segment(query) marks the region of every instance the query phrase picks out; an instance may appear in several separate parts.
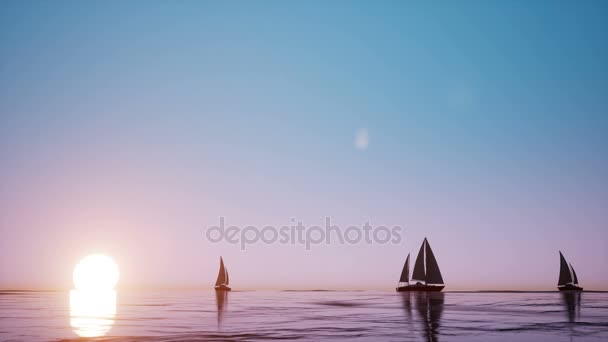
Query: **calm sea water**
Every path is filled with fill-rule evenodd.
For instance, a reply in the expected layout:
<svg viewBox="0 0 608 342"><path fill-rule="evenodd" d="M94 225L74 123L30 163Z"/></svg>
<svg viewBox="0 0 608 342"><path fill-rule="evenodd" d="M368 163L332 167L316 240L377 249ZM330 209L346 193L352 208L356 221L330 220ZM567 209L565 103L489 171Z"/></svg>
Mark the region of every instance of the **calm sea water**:
<svg viewBox="0 0 608 342"><path fill-rule="evenodd" d="M554 292L534 293L495 293L453 292L429 294L405 294L386 291L251 291L217 294L213 291L157 291L153 292L122 292L106 294L78 294L67 292L0 292L0 341L40 341L75 340L82 336L99 336L93 340L114 341L182 341L227 340L242 341L294 339L301 340L430 341L608 341L608 293L594 293L566 294Z"/></svg>

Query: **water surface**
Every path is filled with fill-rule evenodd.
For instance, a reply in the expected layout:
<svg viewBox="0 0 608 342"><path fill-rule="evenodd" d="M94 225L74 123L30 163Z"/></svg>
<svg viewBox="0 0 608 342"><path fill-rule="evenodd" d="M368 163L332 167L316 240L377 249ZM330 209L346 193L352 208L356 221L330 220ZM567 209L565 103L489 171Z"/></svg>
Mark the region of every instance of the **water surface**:
<svg viewBox="0 0 608 342"><path fill-rule="evenodd" d="M188 341L221 340L245 341L258 340L295 340L431 341L608 341L608 293L590 292L571 294L552 292L533 293L529 292L451 292L430 294L398 293L387 291L250 291L223 293L212 291L151 291L137 292L119 291L114 296L81 301L76 311L71 292L0 292L0 341L50 341L79 339L83 336L102 336L93 338L105 341Z"/></svg>

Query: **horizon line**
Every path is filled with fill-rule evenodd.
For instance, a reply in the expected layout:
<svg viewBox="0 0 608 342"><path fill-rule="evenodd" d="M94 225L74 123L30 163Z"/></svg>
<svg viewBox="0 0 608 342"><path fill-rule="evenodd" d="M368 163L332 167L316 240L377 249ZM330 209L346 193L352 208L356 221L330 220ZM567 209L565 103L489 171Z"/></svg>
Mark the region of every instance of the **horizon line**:
<svg viewBox="0 0 608 342"><path fill-rule="evenodd" d="M233 292L275 291L282 292L333 292L380 291L388 291L393 292L394 288L377 287L355 288L331 288L327 289L313 288L292 288L246 287L233 289ZM441 292L460 293L544 293L561 292L556 288L555 290L545 289L489 289L459 289L445 290ZM120 287L112 290L129 292L136 291L209 291L214 290L212 286L206 287L197 286L187 287L164 287ZM30 292L66 292L74 289L72 288L38 288L30 287L28 288L0 288L0 294L7 293ZM604 289L586 289L582 292L599 293L608 293L608 288Z"/></svg>

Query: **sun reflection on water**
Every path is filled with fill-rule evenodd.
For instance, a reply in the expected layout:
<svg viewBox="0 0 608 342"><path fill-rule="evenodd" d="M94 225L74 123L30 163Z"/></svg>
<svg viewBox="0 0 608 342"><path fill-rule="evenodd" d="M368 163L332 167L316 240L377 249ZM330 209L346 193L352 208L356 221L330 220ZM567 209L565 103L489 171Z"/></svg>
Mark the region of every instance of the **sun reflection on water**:
<svg viewBox="0 0 608 342"><path fill-rule="evenodd" d="M118 267L111 257L97 254L88 256L80 261L76 266L73 273L74 284L76 288L70 291L70 324L74 331L78 336L87 338L103 336L108 333L114 323L116 312L116 292L114 289L118 281L119 275Z"/></svg>
<svg viewBox="0 0 608 342"><path fill-rule="evenodd" d="M116 290L70 290L70 324L77 335L81 337L99 337L105 335L111 328L114 323L114 319L116 315Z"/></svg>

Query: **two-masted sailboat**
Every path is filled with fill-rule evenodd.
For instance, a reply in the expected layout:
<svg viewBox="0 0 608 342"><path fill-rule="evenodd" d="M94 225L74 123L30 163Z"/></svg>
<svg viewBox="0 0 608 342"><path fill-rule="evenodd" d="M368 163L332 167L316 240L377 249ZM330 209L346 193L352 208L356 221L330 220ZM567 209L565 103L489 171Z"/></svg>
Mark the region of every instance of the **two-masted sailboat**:
<svg viewBox="0 0 608 342"><path fill-rule="evenodd" d="M575 291L581 291L584 289L578 285L578 278L576 273L574 269L571 264L567 263L567 262L561 251L559 252L560 258L560 271L558 283L558 291L566 291L570 290Z"/></svg>
<svg viewBox="0 0 608 342"><path fill-rule="evenodd" d="M415 263L411 279L412 282L416 280L416 284L410 284L409 271L409 265L410 255L407 256L396 290L397 292L410 291L431 291L435 292L440 291L445 287L443 279L437 262L429 243L427 239L425 238L422 244Z"/></svg>
<svg viewBox="0 0 608 342"><path fill-rule="evenodd" d="M224 265L222 257L220 257L220 268L216 282L214 288L217 291L231 291L231 288L227 285L229 285L229 275L227 269Z"/></svg>

